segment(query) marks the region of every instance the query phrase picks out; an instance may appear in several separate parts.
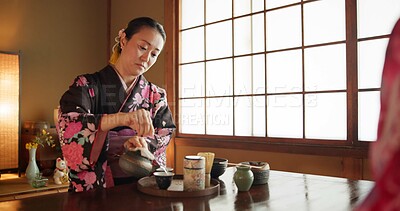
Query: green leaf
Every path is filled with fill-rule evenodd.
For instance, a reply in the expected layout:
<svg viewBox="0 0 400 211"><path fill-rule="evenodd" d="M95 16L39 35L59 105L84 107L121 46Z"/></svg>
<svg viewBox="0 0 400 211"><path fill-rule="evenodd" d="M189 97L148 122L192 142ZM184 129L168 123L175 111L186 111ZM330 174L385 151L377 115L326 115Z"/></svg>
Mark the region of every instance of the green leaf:
<svg viewBox="0 0 400 211"><path fill-rule="evenodd" d="M82 137L78 139L78 144L82 145L86 144L84 143L87 142L87 138L83 137Z"/></svg>

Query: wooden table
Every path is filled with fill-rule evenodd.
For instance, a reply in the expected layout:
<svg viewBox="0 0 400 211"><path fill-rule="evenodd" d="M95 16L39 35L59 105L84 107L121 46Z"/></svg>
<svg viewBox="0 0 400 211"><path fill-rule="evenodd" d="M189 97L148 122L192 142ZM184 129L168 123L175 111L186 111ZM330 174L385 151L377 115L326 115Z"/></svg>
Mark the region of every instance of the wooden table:
<svg viewBox="0 0 400 211"><path fill-rule="evenodd" d="M60 193L4 202L0 202L0 210L218 210L228 211L233 210L292 210L299 211L306 210L310 211L315 210L321 210L325 211L332 210L338 211L343 210L350 210L360 201L365 197L373 186L374 182L361 180L357 181L340 178L276 171L271 171L268 184L254 186L247 192L238 192L232 178L235 169L231 167L220 177L221 187L220 192L210 196L189 198L166 198L147 195L137 190L137 184L122 185L107 189L80 193Z"/></svg>

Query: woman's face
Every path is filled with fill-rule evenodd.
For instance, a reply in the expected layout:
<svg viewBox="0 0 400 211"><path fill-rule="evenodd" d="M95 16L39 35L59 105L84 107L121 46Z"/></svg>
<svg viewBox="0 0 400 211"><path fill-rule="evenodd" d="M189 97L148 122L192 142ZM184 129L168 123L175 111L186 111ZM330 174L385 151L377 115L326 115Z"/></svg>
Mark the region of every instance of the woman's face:
<svg viewBox="0 0 400 211"><path fill-rule="evenodd" d="M132 76L136 77L146 72L156 61L164 45L164 41L162 37L158 31L149 27L142 27L139 32L133 35L129 41L127 39L125 33L122 34L121 39L121 45L122 49L121 54L119 59L121 63L122 67L122 75L128 76Z"/></svg>

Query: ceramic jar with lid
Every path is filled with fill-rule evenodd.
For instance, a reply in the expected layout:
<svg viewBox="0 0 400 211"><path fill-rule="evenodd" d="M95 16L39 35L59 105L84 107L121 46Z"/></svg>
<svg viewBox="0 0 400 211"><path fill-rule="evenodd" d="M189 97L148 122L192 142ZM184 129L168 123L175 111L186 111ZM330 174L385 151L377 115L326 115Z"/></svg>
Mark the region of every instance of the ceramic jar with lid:
<svg viewBox="0 0 400 211"><path fill-rule="evenodd" d="M184 169L183 170L184 175L183 185L184 191L191 191L204 190L205 188L205 158L201 156L190 155L186 156L185 156L183 164Z"/></svg>

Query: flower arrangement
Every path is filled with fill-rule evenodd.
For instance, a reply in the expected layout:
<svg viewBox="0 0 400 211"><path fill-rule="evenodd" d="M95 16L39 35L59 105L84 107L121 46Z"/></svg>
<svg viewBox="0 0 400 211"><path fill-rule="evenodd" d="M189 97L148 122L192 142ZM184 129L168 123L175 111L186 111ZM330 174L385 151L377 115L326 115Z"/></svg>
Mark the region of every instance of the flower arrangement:
<svg viewBox="0 0 400 211"><path fill-rule="evenodd" d="M52 137L49 132L47 132L44 128L41 132L37 133L37 134L30 142L26 143L25 147L29 150L33 148L35 148L36 149L40 144L43 148L45 145L43 144L46 144L51 147L55 147L54 139Z"/></svg>

